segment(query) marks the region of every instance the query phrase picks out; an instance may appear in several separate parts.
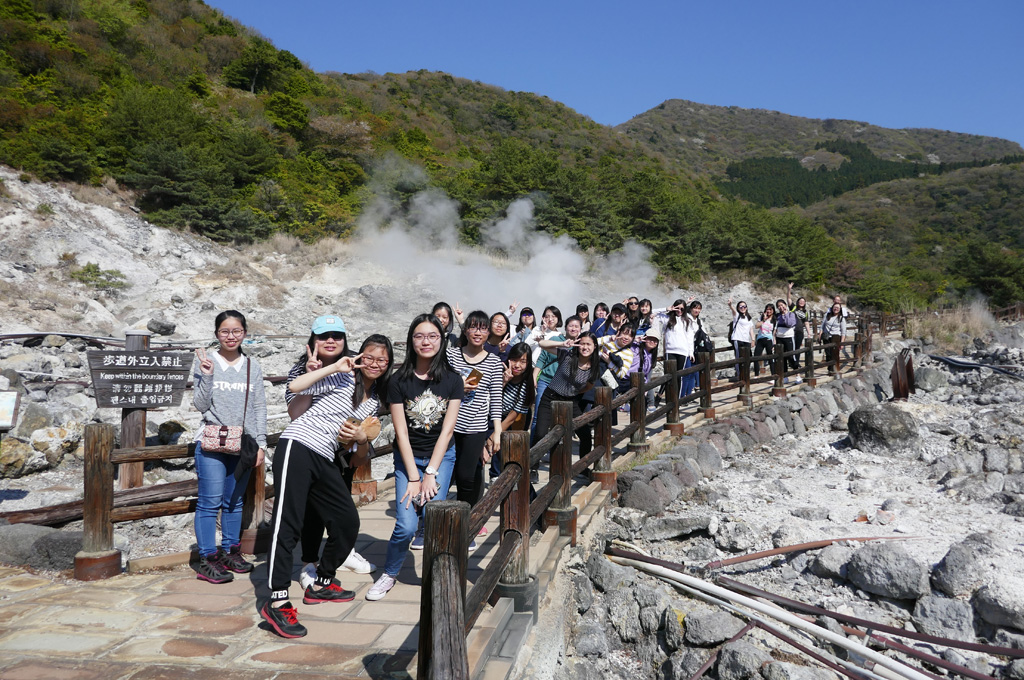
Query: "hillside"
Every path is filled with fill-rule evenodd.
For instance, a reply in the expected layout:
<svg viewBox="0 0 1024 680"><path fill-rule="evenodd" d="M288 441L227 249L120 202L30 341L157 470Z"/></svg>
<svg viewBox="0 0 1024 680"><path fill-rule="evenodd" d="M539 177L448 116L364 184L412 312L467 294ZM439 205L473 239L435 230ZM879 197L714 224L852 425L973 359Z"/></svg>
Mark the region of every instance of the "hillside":
<svg viewBox="0 0 1024 680"><path fill-rule="evenodd" d="M756 261L759 276L821 287L834 267L836 251L822 230L791 213L782 216L722 199L711 186L689 173L668 167L657 153L547 98L504 90L440 73L372 74L315 74L297 58L196 0L83 0L66 4L34 0L12 0L0 6L0 160L39 179L98 184L110 177L136 193L138 207L156 224L190 230L221 241L249 242L282 232L307 241L350 234L367 207L380 195L400 205L432 185L457 201L461 241L477 244L482 227L504 217L512 201L530 195L537 228L552 235L567 234L585 249L608 253L632 238L648 246L665 277L682 280L700 278L716 267L748 268ZM773 251L766 256L749 234L754 224L758 234L780 244L816 243L815 255L795 265ZM394 157L409 160L418 170L395 172Z"/></svg>
<svg viewBox="0 0 1024 680"><path fill-rule="evenodd" d="M958 170L938 176L878 183L810 206L802 212L829 232L849 256L838 268L836 283L854 288L862 300L883 307L899 306L901 298L923 298L971 289L984 290L998 306L1024 299L1024 215L1024 163Z"/></svg>
<svg viewBox="0 0 1024 680"><path fill-rule="evenodd" d="M977 161L1024 153L1024 149L1017 143L997 138L928 129L888 129L862 122L836 119L814 119L789 115L775 111L707 105L684 100L672 99L619 125L614 128L634 140L642 141L669 159L676 167L707 175L723 175L728 163L751 158L782 156L800 160L813 155L816 143L837 139L863 142L882 160L906 160L932 163ZM829 159L817 157L808 162L813 169Z"/></svg>

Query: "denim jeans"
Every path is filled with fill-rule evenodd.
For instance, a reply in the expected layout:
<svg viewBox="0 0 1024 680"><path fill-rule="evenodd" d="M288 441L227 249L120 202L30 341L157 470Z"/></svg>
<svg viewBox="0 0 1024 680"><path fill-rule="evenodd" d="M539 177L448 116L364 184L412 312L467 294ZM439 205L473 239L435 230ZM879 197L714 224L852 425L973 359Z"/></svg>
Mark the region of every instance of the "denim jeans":
<svg viewBox="0 0 1024 680"><path fill-rule="evenodd" d="M698 382L699 374L695 372L681 378L681 397L687 396L693 392ZM694 365L690 357L684 357L682 368L688 368Z"/></svg>
<svg viewBox="0 0 1024 680"><path fill-rule="evenodd" d="M533 413L533 417L530 430L530 440L531 446L536 443L536 438L535 436L537 424L537 416L539 409L542 396L549 384L548 382L541 382L537 384L534 408Z"/></svg>
<svg viewBox="0 0 1024 680"><path fill-rule="evenodd" d="M235 482L234 471L239 459L238 455L202 451L201 446L197 441L195 451L195 466L198 478L198 491L195 518L195 531L200 555L206 557L217 552L216 531L218 511L221 517L222 546L226 551L239 544L244 496L250 470L244 473L241 480Z"/></svg>
<svg viewBox="0 0 1024 680"><path fill-rule="evenodd" d="M396 524L388 545L383 572L396 578L405 560L409 544L416 533L421 521L423 510L410 501L407 506L401 500L408 488L409 478L400 454L396 451L394 455L396 507ZM438 470L437 481L439 491L430 501L438 501L446 499L455 465L455 457L454 444L446 452ZM421 479L430 461L430 457L413 457Z"/></svg>

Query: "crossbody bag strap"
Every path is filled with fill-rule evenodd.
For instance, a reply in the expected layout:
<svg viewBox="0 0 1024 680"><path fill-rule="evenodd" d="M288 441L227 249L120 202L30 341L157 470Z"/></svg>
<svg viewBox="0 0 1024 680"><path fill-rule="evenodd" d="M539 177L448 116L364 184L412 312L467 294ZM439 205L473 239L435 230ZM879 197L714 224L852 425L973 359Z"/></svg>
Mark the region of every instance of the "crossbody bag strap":
<svg viewBox="0 0 1024 680"><path fill-rule="evenodd" d="M242 431L245 432L245 422L247 414L247 405L249 396L250 386L251 363L247 356L245 357L246 365L246 372L247 378L246 382L245 399L243 410Z"/></svg>

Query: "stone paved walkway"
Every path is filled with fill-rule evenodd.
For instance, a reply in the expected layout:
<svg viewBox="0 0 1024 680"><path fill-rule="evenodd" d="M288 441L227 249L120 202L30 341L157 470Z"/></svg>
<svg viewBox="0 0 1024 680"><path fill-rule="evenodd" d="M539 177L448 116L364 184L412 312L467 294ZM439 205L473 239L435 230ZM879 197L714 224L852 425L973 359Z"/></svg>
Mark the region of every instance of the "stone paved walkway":
<svg viewBox="0 0 1024 680"><path fill-rule="evenodd" d="M410 551L396 586L382 602L368 602L364 598L374 576L338 572L343 586L357 592L353 603L304 605L297 580L292 584L292 600L310 634L297 640L285 640L273 634L258 614L256 601L267 596L265 555L260 557L256 571L229 584L215 585L199 580L188 566L91 582L33 574L21 569L0 566L0 680L169 680L183 678L230 680L277 680L321 678L407 678L415 676L422 552ZM381 565L393 525L393 491L385 490L375 502L360 508L361 530L356 549L374 564ZM487 522L488 533L469 560L468 580L474 582L496 549L497 514ZM487 630L493 632L503 611L485 611L468 640L471 661L480 659ZM770 386L761 386L755 391L763 399ZM660 424L649 424L649 434L661 430ZM739 407L718 408L720 416ZM685 421L688 426L700 419L692 416ZM546 533L542 541L554 542ZM295 579L301 565L295 563Z"/></svg>
<svg viewBox="0 0 1024 680"><path fill-rule="evenodd" d="M342 586L357 591L353 603L305 605L297 581L292 584L292 600L310 634L297 640L285 640L273 634L258 614L256 601L267 596L266 565L262 556L255 571L228 584L215 585L197 579L189 566L92 582L30 574L21 569L0 567L0 680L55 678L63 680L210 678L250 680L323 677L400 678L415 674L422 552L410 551L397 585L383 601L370 602L363 599L374 577L339 571ZM361 508L361 534L356 549L373 563L381 565L393 525L393 491L387 491L377 501ZM468 579L474 582L496 547L497 514L487 523L489 533L470 557Z"/></svg>

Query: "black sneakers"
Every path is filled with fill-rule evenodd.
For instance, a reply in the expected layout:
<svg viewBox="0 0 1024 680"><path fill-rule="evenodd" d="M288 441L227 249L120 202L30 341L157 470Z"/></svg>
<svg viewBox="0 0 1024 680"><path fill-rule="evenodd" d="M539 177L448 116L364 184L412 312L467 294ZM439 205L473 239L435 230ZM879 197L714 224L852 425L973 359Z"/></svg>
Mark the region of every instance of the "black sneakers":
<svg viewBox="0 0 1024 680"><path fill-rule="evenodd" d="M352 591L343 589L335 579L329 584L322 584L319 580L306 588L303 599L303 603L311 605L327 602L348 602L353 600L356 594Z"/></svg>
<svg viewBox="0 0 1024 680"><path fill-rule="evenodd" d="M220 584L233 581L234 577L232 573L225 568L219 558L220 554L219 553L206 557L201 557L196 568L197 579L216 584Z"/></svg>
<svg viewBox="0 0 1024 680"><path fill-rule="evenodd" d="M268 600L260 610L261 616L279 636L286 638L297 638L307 635L307 629L298 623L296 608L288 601L277 607L272 607L272 602Z"/></svg>
<svg viewBox="0 0 1024 680"><path fill-rule="evenodd" d="M223 549L219 549L217 556L219 562L222 567L228 571L241 574L251 572L254 566L242 557L240 551L239 546L234 546L228 552L224 552Z"/></svg>

